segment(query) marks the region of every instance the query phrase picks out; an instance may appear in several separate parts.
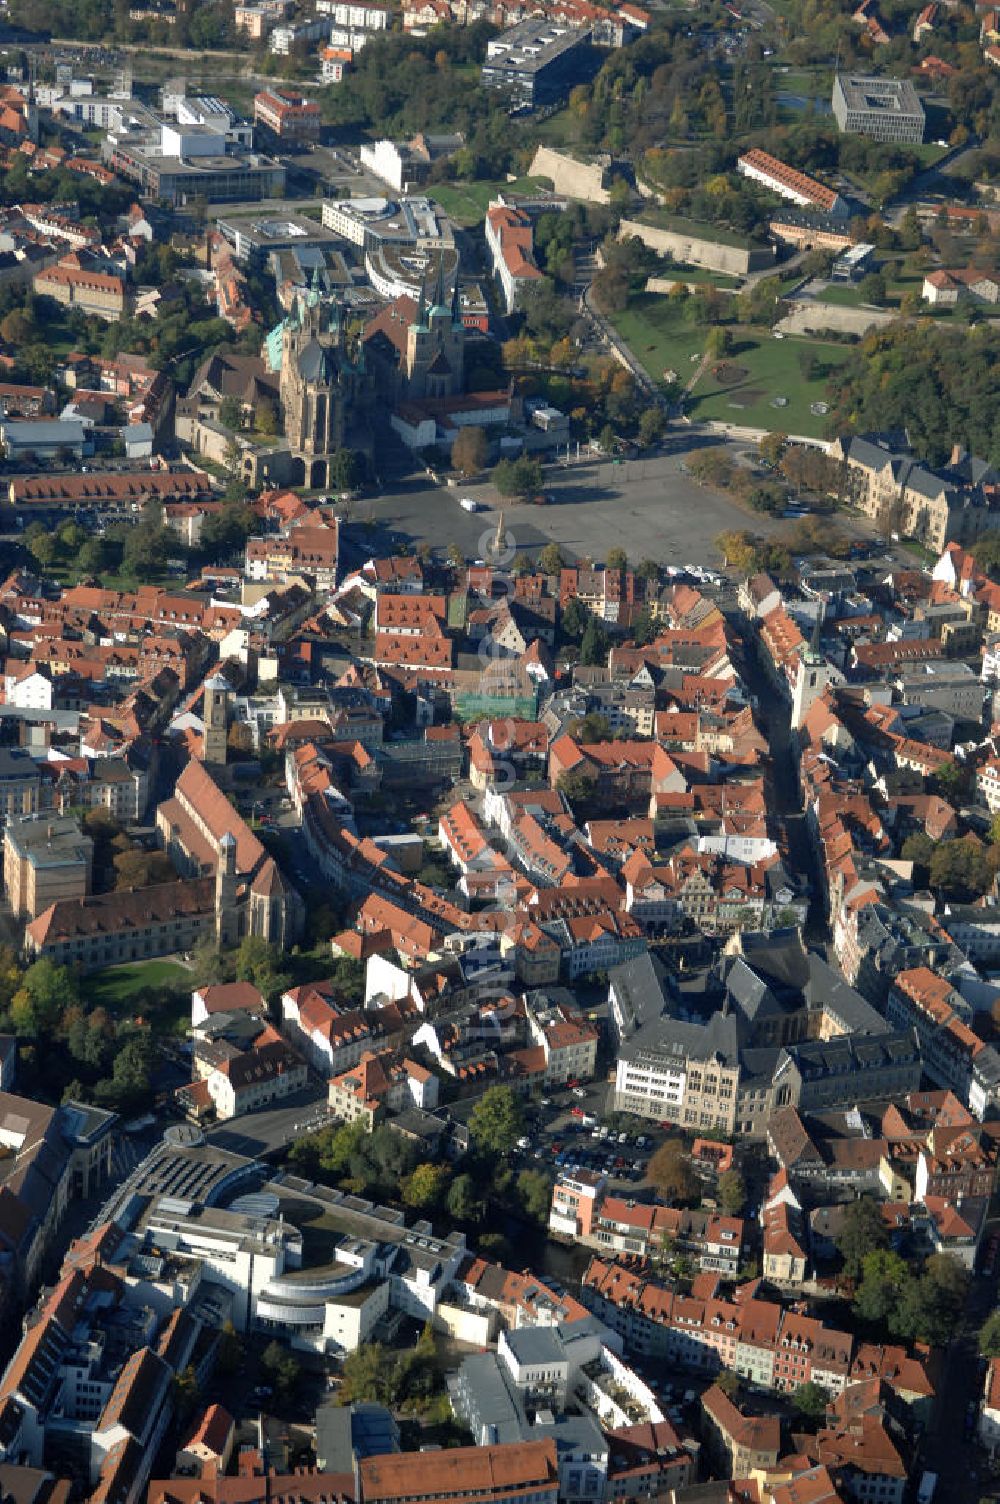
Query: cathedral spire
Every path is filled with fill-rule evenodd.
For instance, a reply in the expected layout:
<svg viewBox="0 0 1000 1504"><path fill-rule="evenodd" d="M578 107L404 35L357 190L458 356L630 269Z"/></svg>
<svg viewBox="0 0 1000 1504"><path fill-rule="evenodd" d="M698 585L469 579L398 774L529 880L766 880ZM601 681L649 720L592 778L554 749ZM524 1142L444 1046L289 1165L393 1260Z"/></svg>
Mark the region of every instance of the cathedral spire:
<svg viewBox="0 0 1000 1504"><path fill-rule="evenodd" d="M437 274L434 304L435 308L445 308L445 302L443 264L443 257L439 254L438 259Z"/></svg>
<svg viewBox="0 0 1000 1504"><path fill-rule="evenodd" d="M417 308L416 323L417 327L423 327L426 323L426 294L424 281L421 280L420 290Z"/></svg>
<svg viewBox="0 0 1000 1504"><path fill-rule="evenodd" d="M456 272L452 295L451 308L452 323L459 326L462 322L462 319L458 277Z"/></svg>

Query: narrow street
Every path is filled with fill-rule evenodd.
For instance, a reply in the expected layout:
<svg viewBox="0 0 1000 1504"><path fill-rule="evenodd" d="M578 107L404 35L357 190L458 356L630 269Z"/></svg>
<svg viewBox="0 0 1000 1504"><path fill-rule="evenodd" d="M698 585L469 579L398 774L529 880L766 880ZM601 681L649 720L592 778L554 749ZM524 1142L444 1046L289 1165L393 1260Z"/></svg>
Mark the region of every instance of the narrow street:
<svg viewBox="0 0 1000 1504"><path fill-rule="evenodd" d="M966 1431L966 1415L970 1403L981 1400L983 1379L978 1363L978 1329L996 1305L996 1276L985 1278L981 1276L975 1279L967 1304L965 1324L959 1337L950 1344L944 1356L933 1420L920 1448L918 1468L937 1472L939 1481L934 1504L975 1504L980 1499L997 1497L1000 1483L996 1473L991 1474L983 1452L978 1450ZM985 1236L997 1225L993 1218Z"/></svg>
<svg viewBox="0 0 1000 1504"><path fill-rule="evenodd" d="M828 916L823 905L824 886L817 852L809 835L793 751L790 722L791 708L787 698L777 692L773 679L763 660L759 635L754 625L740 615L737 624L745 646L745 680L750 691L758 703L771 748L769 779L770 792L769 809L777 818L784 832L793 872L804 875L809 885L810 906L805 939L819 946L825 944L829 934Z"/></svg>

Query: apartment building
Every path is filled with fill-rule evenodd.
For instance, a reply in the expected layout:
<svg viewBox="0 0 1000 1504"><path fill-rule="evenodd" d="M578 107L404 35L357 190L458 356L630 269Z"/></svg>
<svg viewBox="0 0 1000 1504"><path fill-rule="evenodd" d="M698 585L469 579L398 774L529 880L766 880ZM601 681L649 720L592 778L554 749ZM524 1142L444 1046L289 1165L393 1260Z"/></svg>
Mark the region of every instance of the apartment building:
<svg viewBox="0 0 1000 1504"><path fill-rule="evenodd" d="M585 1241L594 1234L598 1209L602 1201L606 1183L603 1176L585 1169L560 1175L554 1184L548 1224L550 1233L576 1241Z"/></svg>
<svg viewBox="0 0 1000 1504"><path fill-rule="evenodd" d="M599 1031L575 1007L569 998L563 999L542 991L535 991L526 994L525 1007L529 1038L545 1052L545 1085L564 1085L568 1081L591 1080L594 1075Z"/></svg>
<svg viewBox="0 0 1000 1504"><path fill-rule="evenodd" d="M271 1039L257 1047L227 1054L204 1079L182 1089L180 1094L190 1111L211 1105L218 1120L224 1121L271 1106L308 1085L308 1071L306 1065L283 1041Z"/></svg>
<svg viewBox="0 0 1000 1504"><path fill-rule="evenodd" d="M336 518L320 526L304 523L292 529L287 536L248 537L245 549L245 574L249 580L287 583L299 577L307 577L318 591L332 591L336 586L339 562L339 526Z"/></svg>
<svg viewBox="0 0 1000 1504"><path fill-rule="evenodd" d="M415 1061L398 1055L391 1048L377 1052L363 1051L357 1065L329 1080L328 1099L330 1107L337 1117L346 1122L363 1121L370 1131L388 1112L412 1105L426 1111L437 1106L439 1085L437 1077Z"/></svg>
<svg viewBox="0 0 1000 1504"><path fill-rule="evenodd" d="M702 1395L702 1412L705 1420L708 1448L714 1464L721 1475L738 1479L750 1477L754 1472L772 1469L776 1466L780 1449L780 1418L774 1415L762 1417L742 1414L734 1403L716 1385Z"/></svg>
<svg viewBox="0 0 1000 1504"><path fill-rule="evenodd" d="M971 1028L972 1009L962 996L945 978L924 966L899 972L890 988L886 1009L887 1020L899 1030L913 1030L919 1042L925 1073L936 1085L950 1089L962 1104L970 1109L977 1118L983 1119L999 1099L996 1093L1000 1087L1000 1056L994 1047L985 1043Z"/></svg>
<svg viewBox="0 0 1000 1504"><path fill-rule="evenodd" d="M786 1203L781 1202L765 1209L762 1213L763 1229L763 1276L778 1286L798 1287L805 1281L809 1262L801 1220L801 1213Z"/></svg>
<svg viewBox="0 0 1000 1504"><path fill-rule="evenodd" d="M752 1285L738 1292L740 1298L727 1300L714 1295L682 1295L631 1267L594 1257L584 1273L581 1300L637 1354L658 1359L692 1373L712 1375L728 1368L763 1390L787 1393L812 1380L836 1397L850 1382L874 1376L882 1378L909 1403L925 1404L933 1392L922 1358L910 1357L902 1348L857 1347L851 1334L827 1327L821 1319L751 1296Z"/></svg>

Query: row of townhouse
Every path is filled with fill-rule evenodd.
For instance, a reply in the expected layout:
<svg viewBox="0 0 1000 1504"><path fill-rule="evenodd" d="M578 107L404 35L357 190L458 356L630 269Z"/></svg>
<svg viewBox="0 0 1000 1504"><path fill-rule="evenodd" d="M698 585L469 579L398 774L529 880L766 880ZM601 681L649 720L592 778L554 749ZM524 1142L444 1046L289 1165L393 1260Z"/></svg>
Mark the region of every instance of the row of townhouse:
<svg viewBox="0 0 1000 1504"><path fill-rule="evenodd" d="M610 1255L645 1258L657 1255L666 1244L696 1256L703 1271L736 1276L744 1243L744 1224L740 1218L641 1202L607 1193L604 1177L585 1170L560 1174L553 1188L549 1219L549 1232Z"/></svg>
<svg viewBox="0 0 1000 1504"><path fill-rule="evenodd" d="M761 860L728 859L711 846L740 847L744 837L723 834L719 837L701 837L696 848L688 843L674 850L667 861L655 865L646 854L636 852L621 869L626 885L628 911L646 930L676 932L692 926L706 935L724 937L740 930L766 931L804 922L809 902L802 883L792 875L776 852Z"/></svg>
<svg viewBox="0 0 1000 1504"><path fill-rule="evenodd" d="M683 1295L625 1266L593 1257L583 1277L581 1301L624 1340L627 1350L709 1376L727 1368L756 1388L785 1394L808 1382L819 1384L834 1398L850 1383L871 1378L884 1379L923 1419L935 1394L925 1353L910 1354L902 1347L862 1343L851 1334L828 1327L821 1319L755 1296L753 1284L736 1291L734 1297Z"/></svg>
<svg viewBox="0 0 1000 1504"><path fill-rule="evenodd" d="M981 1121L994 1113L1000 1101L1000 1054L994 1046L986 1044L970 1027L973 1011L970 1005L947 979L925 966L898 972L889 992L886 1010L887 1020L897 1028L913 1028L920 1043L926 1075L936 1085L948 1089Z"/></svg>

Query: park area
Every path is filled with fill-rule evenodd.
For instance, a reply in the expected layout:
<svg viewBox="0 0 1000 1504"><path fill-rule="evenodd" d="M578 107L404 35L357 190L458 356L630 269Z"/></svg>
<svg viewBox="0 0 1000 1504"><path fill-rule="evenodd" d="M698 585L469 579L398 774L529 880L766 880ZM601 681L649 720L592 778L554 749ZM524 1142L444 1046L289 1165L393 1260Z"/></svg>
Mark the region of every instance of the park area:
<svg viewBox="0 0 1000 1504"><path fill-rule="evenodd" d="M704 365L686 404L692 418L822 437L825 432L829 375L849 358L850 347L828 341L791 337L776 339L770 329L727 325L731 345L724 358ZM670 372L683 387L697 371L710 333L709 327L690 322L684 303L653 293L631 299L626 310L614 316L617 331L652 377L659 382L670 381Z"/></svg>
<svg viewBox="0 0 1000 1504"><path fill-rule="evenodd" d="M707 367L699 380L687 411L699 419L770 429L814 437L823 437L830 398L828 377L849 358L850 350L842 345L810 339L785 338L777 341L771 333L738 329L734 331L732 348L726 358Z"/></svg>

